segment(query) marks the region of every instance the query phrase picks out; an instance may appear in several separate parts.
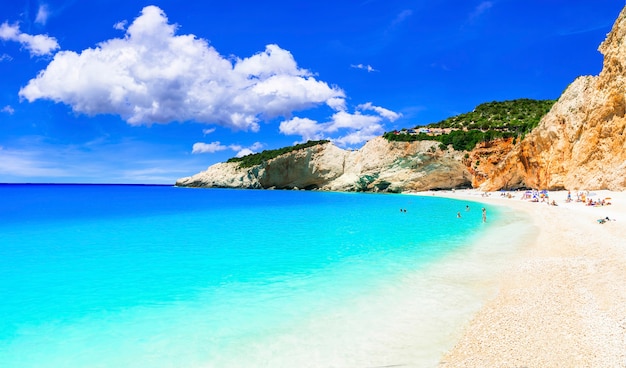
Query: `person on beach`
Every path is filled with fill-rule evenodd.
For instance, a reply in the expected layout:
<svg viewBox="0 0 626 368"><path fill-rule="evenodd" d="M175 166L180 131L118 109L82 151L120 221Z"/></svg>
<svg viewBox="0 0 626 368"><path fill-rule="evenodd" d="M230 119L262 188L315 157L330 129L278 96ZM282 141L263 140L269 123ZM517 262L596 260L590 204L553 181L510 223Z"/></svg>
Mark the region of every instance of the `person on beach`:
<svg viewBox="0 0 626 368"><path fill-rule="evenodd" d="M486 209L484 208L482 208L482 222L485 223L487 219Z"/></svg>

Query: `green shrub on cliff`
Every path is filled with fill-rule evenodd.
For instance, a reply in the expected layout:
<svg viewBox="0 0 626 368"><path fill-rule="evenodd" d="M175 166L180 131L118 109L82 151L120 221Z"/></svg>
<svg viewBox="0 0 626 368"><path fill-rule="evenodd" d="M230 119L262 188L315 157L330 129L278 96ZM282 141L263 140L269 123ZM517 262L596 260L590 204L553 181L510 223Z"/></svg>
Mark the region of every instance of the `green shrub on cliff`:
<svg viewBox="0 0 626 368"><path fill-rule="evenodd" d="M227 160L227 162L239 162L240 167L247 168L255 166L279 156L283 154L317 145L327 143L331 141L327 140L319 140L317 141L308 141L305 143L273 150L265 150L259 153L250 154L242 157L234 157Z"/></svg>
<svg viewBox="0 0 626 368"><path fill-rule="evenodd" d="M422 133L412 134L405 130L398 132L388 132L383 135L388 141L412 141L431 140L440 142L440 148L452 144L455 150L472 150L478 142L489 141L499 138L522 137L536 127L543 116L549 111L556 100L544 100L518 99L507 101L486 103L479 105L471 112L451 117L434 124L430 124L425 127L415 127L416 131L423 128L434 129L453 129L449 133L439 134L430 134Z"/></svg>
<svg viewBox="0 0 626 368"><path fill-rule="evenodd" d="M484 131L478 130L470 130L466 131L460 130L452 130L449 134L431 135L423 133L413 134L403 133L397 134L393 132L387 132L382 136L390 141L402 141L406 142L427 140L440 142L439 148L443 150L447 149L448 145L452 145L455 150L460 151L468 151L473 149L478 142L490 141L499 138L508 138L513 137L516 133L491 130Z"/></svg>
<svg viewBox="0 0 626 368"><path fill-rule="evenodd" d="M494 129L505 130L513 132L526 133L536 127L542 117L549 111L556 100L547 100L517 99L499 102L494 101L478 105L473 111L448 118L437 123L427 125L430 128L480 129L485 130Z"/></svg>

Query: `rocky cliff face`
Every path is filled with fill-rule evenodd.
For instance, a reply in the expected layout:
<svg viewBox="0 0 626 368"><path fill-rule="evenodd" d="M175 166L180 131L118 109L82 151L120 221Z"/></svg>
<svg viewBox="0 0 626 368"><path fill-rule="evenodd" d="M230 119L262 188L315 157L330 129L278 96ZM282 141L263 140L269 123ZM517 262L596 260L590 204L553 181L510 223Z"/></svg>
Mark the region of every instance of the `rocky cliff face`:
<svg viewBox="0 0 626 368"><path fill-rule="evenodd" d="M190 177L180 179L176 182L176 186L240 188L314 189L340 191L375 191L398 192L410 190L425 190L443 188L470 187L471 183L471 176L461 159L461 153L451 150L446 152L437 149L438 143L430 141L414 142L389 142L380 136L368 142L358 151L343 150L329 143L303 149L280 156L260 165L250 168L240 168L238 163L222 163L211 166L205 171Z"/></svg>
<svg viewBox="0 0 626 368"><path fill-rule="evenodd" d="M514 144L512 140L499 140L480 144L470 153L438 150L436 142L389 142L381 137L372 140L357 151L345 151L329 143L289 153L252 168L242 170L237 163L223 163L212 166L206 171L177 181L176 185L183 186L243 188L295 188L346 191L387 191L392 192L463 187L479 187L484 190L511 189L525 187L548 189L595 189L626 190L626 8L623 9L611 32L598 49L604 56L603 68L599 76L581 76L571 84L537 127L520 142Z"/></svg>
<svg viewBox="0 0 626 368"><path fill-rule="evenodd" d="M489 177L494 170L507 156L512 150L514 146L514 139L510 138L498 139L491 141L478 143L475 148L464 156L463 162L472 176L472 187L476 188L483 184Z"/></svg>
<svg viewBox="0 0 626 368"><path fill-rule="evenodd" d="M589 76L579 77L566 90L551 110L540 123L488 176L487 180L481 185L481 189L490 190L504 188L527 187L553 189L599 189L622 190L626 188L626 9L623 9L607 39L600 45L599 50L604 56L603 68L600 74L594 77Z"/></svg>

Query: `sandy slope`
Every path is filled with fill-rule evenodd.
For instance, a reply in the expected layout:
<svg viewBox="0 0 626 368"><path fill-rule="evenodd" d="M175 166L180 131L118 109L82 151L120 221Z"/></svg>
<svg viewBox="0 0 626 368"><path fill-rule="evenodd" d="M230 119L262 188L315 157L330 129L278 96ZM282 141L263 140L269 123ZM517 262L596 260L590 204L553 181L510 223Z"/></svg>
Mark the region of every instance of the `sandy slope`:
<svg viewBox="0 0 626 368"><path fill-rule="evenodd" d="M511 199L500 197L500 193L492 193L487 198L474 190L450 192L433 192L438 196L479 201L497 205L503 205L531 214L539 231L535 242L526 248L523 255L501 275L499 292L496 297L488 302L465 328L463 335L454 348L441 359L440 367L626 367L626 192L595 191L593 199L611 197L612 206L590 207L580 203L565 203L567 192L551 193L551 200L555 199L559 206L521 200L521 192ZM600 225L596 220L607 216L614 220Z"/></svg>

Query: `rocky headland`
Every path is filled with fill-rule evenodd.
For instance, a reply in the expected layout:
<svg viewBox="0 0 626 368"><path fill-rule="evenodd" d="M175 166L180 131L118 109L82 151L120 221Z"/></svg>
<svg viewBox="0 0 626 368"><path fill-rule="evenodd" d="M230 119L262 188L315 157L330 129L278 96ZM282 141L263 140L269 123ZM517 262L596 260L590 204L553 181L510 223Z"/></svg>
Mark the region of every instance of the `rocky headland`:
<svg viewBox="0 0 626 368"><path fill-rule="evenodd" d="M177 180L176 186L269 189L267 188L342 191L374 191L397 192L473 187L488 190L525 188L558 189L597 189L626 190L626 7L621 13L612 30L598 49L604 56L603 68L598 76L581 76L571 84L534 129L522 139L498 139L480 143L471 151L456 151L451 146L444 150L436 141L397 142L378 137L368 142L359 150L343 150L330 143L321 144L287 153L252 167L243 167L237 162L219 163L198 174Z"/></svg>
<svg viewBox="0 0 626 368"><path fill-rule="evenodd" d="M340 149L331 143L325 143L287 153L250 168L242 168L238 162L219 163L210 167L205 171L190 177L180 179L176 182L176 186L265 189L296 189L340 191L380 191L391 192L414 191L471 186L472 176L462 161L463 153L452 150L444 151L437 149L437 142L432 141L410 142L390 142L381 137L368 141L361 149L353 151Z"/></svg>

